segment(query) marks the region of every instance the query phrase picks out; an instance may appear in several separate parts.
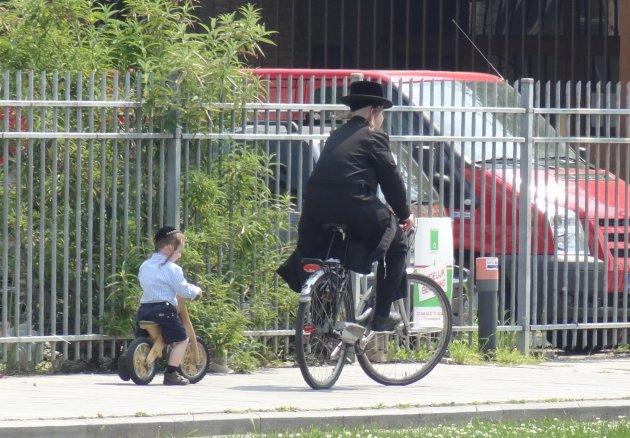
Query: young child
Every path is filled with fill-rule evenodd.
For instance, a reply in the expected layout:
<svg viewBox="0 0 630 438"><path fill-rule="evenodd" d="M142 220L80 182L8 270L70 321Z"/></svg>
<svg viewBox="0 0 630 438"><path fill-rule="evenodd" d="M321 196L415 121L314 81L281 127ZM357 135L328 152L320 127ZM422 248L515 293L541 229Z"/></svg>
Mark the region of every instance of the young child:
<svg viewBox="0 0 630 438"><path fill-rule="evenodd" d="M177 303L176 296L195 299L201 296L201 289L197 286L190 283L184 278L182 268L176 264L182 254L185 244L184 234L170 226L165 226L156 233L154 240L155 253L140 266L138 277L143 293L140 300L140 307L137 313L136 337L148 335L147 331L139 328L138 322L142 320L156 321L160 325L164 342L173 345L163 383L167 385L185 385L190 382L180 374L179 369L189 341L185 328L177 312Z"/></svg>

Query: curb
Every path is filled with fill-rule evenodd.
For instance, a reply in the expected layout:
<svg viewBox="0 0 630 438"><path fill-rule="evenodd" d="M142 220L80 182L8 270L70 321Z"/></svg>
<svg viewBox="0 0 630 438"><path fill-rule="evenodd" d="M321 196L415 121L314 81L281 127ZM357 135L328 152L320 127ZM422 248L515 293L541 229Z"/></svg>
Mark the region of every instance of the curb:
<svg viewBox="0 0 630 438"><path fill-rule="evenodd" d="M364 427L395 428L401 429L442 424L466 423L474 420L501 421L515 421L548 418L570 418L583 421L602 419L613 419L630 416L630 400L588 401L463 405L434 407L294 412L271 412L196 414L169 416L48 420L0 421L0 437L14 438L39 437L68 438L82 437L117 438L123 437L152 438L159 436L171 436L176 437L234 435L252 433L267 433L306 430L315 427L321 429L346 427L351 429Z"/></svg>

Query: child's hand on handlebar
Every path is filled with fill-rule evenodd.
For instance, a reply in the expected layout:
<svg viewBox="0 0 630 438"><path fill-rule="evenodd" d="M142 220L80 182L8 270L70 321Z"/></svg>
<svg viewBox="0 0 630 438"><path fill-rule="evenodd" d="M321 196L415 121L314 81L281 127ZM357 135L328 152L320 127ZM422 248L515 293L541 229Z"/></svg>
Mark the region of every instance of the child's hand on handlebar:
<svg viewBox="0 0 630 438"><path fill-rule="evenodd" d="M406 219L401 221L400 224L401 229L406 232L412 230L415 224L415 218L413 214L409 214L411 215Z"/></svg>

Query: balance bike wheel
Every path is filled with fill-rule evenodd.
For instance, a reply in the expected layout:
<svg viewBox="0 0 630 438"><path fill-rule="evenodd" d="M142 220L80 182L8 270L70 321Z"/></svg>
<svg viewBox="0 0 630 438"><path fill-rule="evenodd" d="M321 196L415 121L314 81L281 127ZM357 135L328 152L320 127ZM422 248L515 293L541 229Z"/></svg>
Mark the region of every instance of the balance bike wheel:
<svg viewBox="0 0 630 438"><path fill-rule="evenodd" d="M146 364L146 359L154 343L149 338L143 337L138 337L131 342L124 356L125 357L126 369L131 380L138 385L145 385L150 383L156 374L157 370L157 365L156 361L150 364Z"/></svg>
<svg viewBox="0 0 630 438"><path fill-rule="evenodd" d="M120 356L119 355L117 362L117 366L118 376L124 381L128 381L130 380L130 376L129 372L127 368L127 359L125 354L124 354Z"/></svg>
<svg viewBox="0 0 630 438"><path fill-rule="evenodd" d="M197 336L196 338L197 342L199 358L198 363L194 359L192 349L192 343L189 342L180 367L182 376L188 379L191 384L199 382L206 375L209 365L209 350L206 343L201 337Z"/></svg>

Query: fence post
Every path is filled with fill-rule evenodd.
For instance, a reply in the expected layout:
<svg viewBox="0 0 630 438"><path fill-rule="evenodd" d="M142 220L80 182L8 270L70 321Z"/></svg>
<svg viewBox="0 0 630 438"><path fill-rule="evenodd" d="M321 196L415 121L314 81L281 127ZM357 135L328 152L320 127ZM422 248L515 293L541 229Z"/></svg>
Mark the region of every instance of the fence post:
<svg viewBox="0 0 630 438"><path fill-rule="evenodd" d="M496 352L497 342L496 338L498 317L497 296L499 289L499 282L498 257L477 257L475 263L475 286L477 290L478 302L478 327L479 349L486 359L493 358Z"/></svg>
<svg viewBox="0 0 630 438"><path fill-rule="evenodd" d="M517 323L522 329L517 336L517 347L521 353L528 354L531 336L530 329L531 295L531 200L530 185L534 143L533 120L534 116L533 109L534 79L526 78L521 81L521 105L525 110L521 122L521 136L525 138L520 150L520 192L519 201L518 260L517 265L518 269L517 296Z"/></svg>
<svg viewBox="0 0 630 438"><path fill-rule="evenodd" d="M166 178L167 182L166 193L166 224L179 228L180 226L180 191L181 169L182 130L178 123L174 130L173 138L169 142L167 150L167 162L166 169L167 173Z"/></svg>

